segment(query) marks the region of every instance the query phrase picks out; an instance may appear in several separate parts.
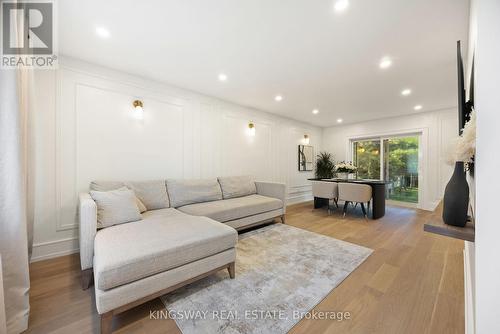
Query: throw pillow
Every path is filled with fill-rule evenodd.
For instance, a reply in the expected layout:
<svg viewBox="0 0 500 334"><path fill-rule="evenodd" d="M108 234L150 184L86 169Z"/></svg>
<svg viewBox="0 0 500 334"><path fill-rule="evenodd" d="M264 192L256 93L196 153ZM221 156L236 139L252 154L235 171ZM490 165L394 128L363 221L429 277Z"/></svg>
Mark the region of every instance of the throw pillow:
<svg viewBox="0 0 500 334"><path fill-rule="evenodd" d="M119 224L141 220L141 215L137 203L137 199L133 191L125 187L123 187L118 189L109 191L90 191L90 195L96 203L97 207L97 228L103 228Z"/></svg>

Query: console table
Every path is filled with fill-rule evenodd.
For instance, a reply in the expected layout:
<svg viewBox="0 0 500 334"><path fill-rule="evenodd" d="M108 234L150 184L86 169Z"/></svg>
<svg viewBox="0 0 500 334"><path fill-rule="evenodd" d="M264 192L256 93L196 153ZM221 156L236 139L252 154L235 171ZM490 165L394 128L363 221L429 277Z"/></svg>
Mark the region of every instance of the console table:
<svg viewBox="0 0 500 334"><path fill-rule="evenodd" d="M387 183L386 181L378 180L352 179L325 179L311 178L307 180L314 181L332 182L341 183L353 183L366 184L372 186L372 219L379 219L385 215L385 187ZM328 200L326 199L314 197L314 208L318 208L329 205Z"/></svg>
<svg viewBox="0 0 500 334"><path fill-rule="evenodd" d="M459 227L445 224L442 219L443 202L441 201L434 211L428 222L424 224L424 231L428 232L442 235L454 238L468 241L473 242L475 241L475 225L474 221L468 221L465 227Z"/></svg>

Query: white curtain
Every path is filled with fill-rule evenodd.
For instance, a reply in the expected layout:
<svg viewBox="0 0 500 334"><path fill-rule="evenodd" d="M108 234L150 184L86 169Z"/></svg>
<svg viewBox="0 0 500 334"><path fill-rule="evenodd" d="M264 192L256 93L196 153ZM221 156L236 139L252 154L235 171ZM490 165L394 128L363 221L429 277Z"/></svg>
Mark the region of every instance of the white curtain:
<svg viewBox="0 0 500 334"><path fill-rule="evenodd" d="M31 250L32 231L33 227L32 223L31 196L28 196L28 176L30 136L29 125L29 97L32 90L32 74L30 70L16 69L0 69L0 251L3 280L3 295L7 333L19 333L27 329L29 313L29 254Z"/></svg>
<svg viewBox="0 0 500 334"><path fill-rule="evenodd" d="M27 102L22 100L26 95L25 84L23 80L24 74L17 70L1 70L0 75L0 252L2 259L3 282L7 328L7 333L19 333L25 330L28 324L29 305L28 229L27 216L27 142Z"/></svg>

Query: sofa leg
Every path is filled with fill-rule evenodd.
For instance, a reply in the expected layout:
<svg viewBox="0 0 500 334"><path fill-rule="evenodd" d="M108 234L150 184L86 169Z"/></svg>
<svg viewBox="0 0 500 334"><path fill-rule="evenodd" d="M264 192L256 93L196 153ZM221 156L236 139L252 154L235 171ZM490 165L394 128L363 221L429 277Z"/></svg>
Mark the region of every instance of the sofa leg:
<svg viewBox="0 0 500 334"><path fill-rule="evenodd" d="M284 213L282 216L281 214L281 218L280 216L281 219L281 222L284 224L286 224L286 221Z"/></svg>
<svg viewBox="0 0 500 334"><path fill-rule="evenodd" d="M235 262L233 262L229 264L228 269L229 274L231 279L234 279L235 277Z"/></svg>
<svg viewBox="0 0 500 334"><path fill-rule="evenodd" d="M100 325L101 329L100 333L103 334L111 334L112 332L112 323L113 311L110 311L106 313L100 315Z"/></svg>
<svg viewBox="0 0 500 334"><path fill-rule="evenodd" d="M85 290L89 288L92 283L93 279L93 269L91 268L83 270L82 269L81 275L81 279L82 289Z"/></svg>

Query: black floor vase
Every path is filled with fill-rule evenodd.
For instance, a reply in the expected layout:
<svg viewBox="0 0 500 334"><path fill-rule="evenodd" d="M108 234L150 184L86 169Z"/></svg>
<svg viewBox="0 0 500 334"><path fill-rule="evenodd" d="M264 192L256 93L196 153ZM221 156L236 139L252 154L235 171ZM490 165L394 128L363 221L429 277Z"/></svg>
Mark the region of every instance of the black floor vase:
<svg viewBox="0 0 500 334"><path fill-rule="evenodd" d="M469 187L466 178L466 174L464 168L464 162L456 162L454 172L446 187L443 202L443 220L446 224L455 226L464 227L467 222L468 207L469 199Z"/></svg>

